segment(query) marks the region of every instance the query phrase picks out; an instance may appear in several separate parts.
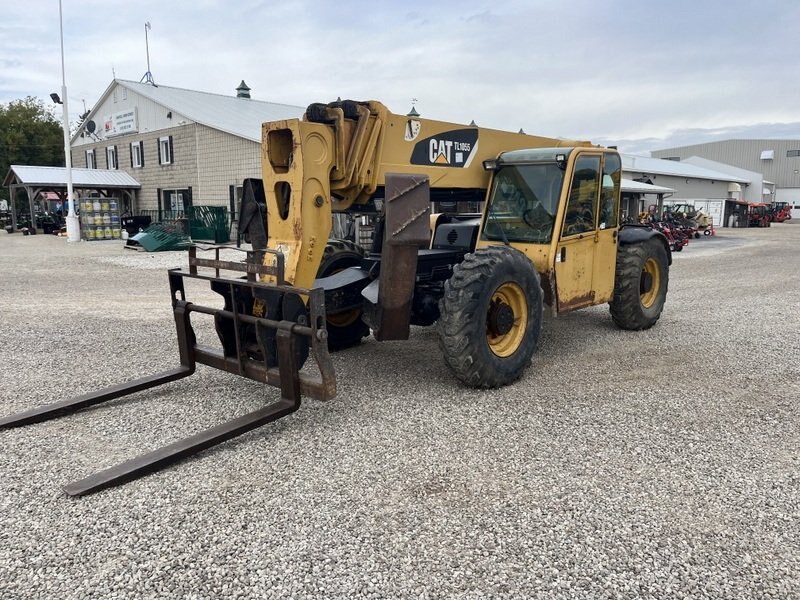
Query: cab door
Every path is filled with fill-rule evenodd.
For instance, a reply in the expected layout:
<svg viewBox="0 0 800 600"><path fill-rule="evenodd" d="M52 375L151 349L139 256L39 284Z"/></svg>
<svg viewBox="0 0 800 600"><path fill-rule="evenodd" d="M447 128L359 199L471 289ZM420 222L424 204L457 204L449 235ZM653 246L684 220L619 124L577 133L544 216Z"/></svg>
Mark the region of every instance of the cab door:
<svg viewBox="0 0 800 600"><path fill-rule="evenodd" d="M572 178L566 200L559 240L556 247L555 264L555 276L558 312L566 312L595 304L594 275L595 248L599 241L597 223L602 161L602 153L581 152L575 159Z"/></svg>
<svg viewBox="0 0 800 600"><path fill-rule="evenodd" d="M609 152L603 154L602 173L600 184L599 212L597 222L596 243L594 253L594 263L592 283L594 294L594 304L608 303L613 297L617 253L619 222L619 212L621 181L621 160L619 154Z"/></svg>

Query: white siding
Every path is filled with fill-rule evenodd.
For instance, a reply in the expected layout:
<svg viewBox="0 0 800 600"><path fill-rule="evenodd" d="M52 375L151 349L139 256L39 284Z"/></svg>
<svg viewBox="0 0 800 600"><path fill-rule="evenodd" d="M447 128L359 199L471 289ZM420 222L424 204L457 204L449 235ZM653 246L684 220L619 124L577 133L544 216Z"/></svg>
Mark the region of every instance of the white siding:
<svg viewBox="0 0 800 600"><path fill-rule="evenodd" d="M143 134L173 128L180 125L193 123L185 117L131 90L127 90L127 98L123 99L123 87L115 83L111 91L102 103L93 110L92 120L94 120L97 128L95 134L102 140L106 140L110 143L123 136L105 137L104 128L104 119L114 113L122 112L135 109L137 111L138 133ZM83 138L79 135L72 146L76 147L83 145L96 144L97 140L85 134ZM167 117L167 112L172 112L172 119ZM117 102L113 101L116 92Z"/></svg>
<svg viewBox="0 0 800 600"><path fill-rule="evenodd" d="M651 155L656 158L678 157L683 160L692 156L697 156L762 174L765 179L773 182L780 188L794 188L800 186L800 156L787 156L787 152L800 150L800 140L746 139L748 140L728 140L652 151ZM761 160L762 153L768 150L773 150L774 160Z"/></svg>

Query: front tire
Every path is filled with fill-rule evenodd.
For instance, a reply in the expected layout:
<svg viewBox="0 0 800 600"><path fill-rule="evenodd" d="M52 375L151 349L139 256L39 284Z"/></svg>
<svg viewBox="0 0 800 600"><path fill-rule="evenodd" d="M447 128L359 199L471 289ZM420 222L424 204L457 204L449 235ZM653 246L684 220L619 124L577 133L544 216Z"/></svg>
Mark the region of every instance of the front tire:
<svg viewBox="0 0 800 600"><path fill-rule="evenodd" d="M328 335L328 347L330 351L342 350L360 344L363 338L369 335L369 327L361 320L362 308L356 308L344 312L326 315L326 327ZM361 247L348 240L334 240L328 241L324 251L317 278L326 277L350 267L360 266L365 253Z"/></svg>
<svg viewBox="0 0 800 600"><path fill-rule="evenodd" d="M443 296L439 304L440 316L437 325L440 347L447 365L462 383L474 388L496 388L516 381L529 365L539 339L542 317L543 295L539 276L530 260L521 252L507 246L496 246L480 249L466 256L463 262L455 266L451 278L445 283Z"/></svg>
<svg viewBox="0 0 800 600"><path fill-rule="evenodd" d="M622 329L631 330L643 330L652 327L659 319L666 299L669 273L667 251L658 240L652 239L643 242L619 246L616 269L614 295L610 305L611 316L616 325Z"/></svg>

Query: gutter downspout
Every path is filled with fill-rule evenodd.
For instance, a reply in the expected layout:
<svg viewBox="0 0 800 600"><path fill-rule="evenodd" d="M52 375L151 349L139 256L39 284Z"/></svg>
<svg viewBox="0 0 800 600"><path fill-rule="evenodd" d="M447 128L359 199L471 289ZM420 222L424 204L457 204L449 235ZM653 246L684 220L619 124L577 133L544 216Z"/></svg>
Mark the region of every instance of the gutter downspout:
<svg viewBox="0 0 800 600"><path fill-rule="evenodd" d="M199 123L195 122L195 145L196 167L196 183L198 191L201 192L201 189L199 185L200 181L199 168L199 143L198 124Z"/></svg>

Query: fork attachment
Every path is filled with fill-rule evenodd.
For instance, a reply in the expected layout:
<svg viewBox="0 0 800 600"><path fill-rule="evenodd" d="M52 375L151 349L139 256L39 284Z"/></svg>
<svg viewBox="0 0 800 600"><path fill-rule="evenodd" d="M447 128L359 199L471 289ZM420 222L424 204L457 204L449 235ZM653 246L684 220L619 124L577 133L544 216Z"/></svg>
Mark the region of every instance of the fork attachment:
<svg viewBox="0 0 800 600"><path fill-rule="evenodd" d="M64 486L65 493L80 496L123 483L163 468L177 461L293 413L301 406L301 394L324 401L333 398L336 392L335 377L327 346L325 323L324 290L310 290L284 285L282 254L268 250L249 252L245 263L220 260L217 246L215 259L200 259L193 246L189 251L189 271L174 268L168 272L179 348L180 366L154 375L137 379L67 400L36 408L0 419L0 428L11 428L49 420L104 402L186 377L194 373L196 364L200 363L281 388L281 399L262 408L159 449ZM213 290L225 298L224 309L212 308L187 302L184 286L184 278L208 280ZM214 348L197 344L190 317L193 312L211 315L222 347ZM319 375L299 372L310 350L318 369ZM220 269L246 272L246 279L233 279L220 277ZM262 284L255 279L260 275L273 275L278 284ZM264 265L264 254L276 254L274 266ZM197 267L214 268L215 276L200 273Z"/></svg>

